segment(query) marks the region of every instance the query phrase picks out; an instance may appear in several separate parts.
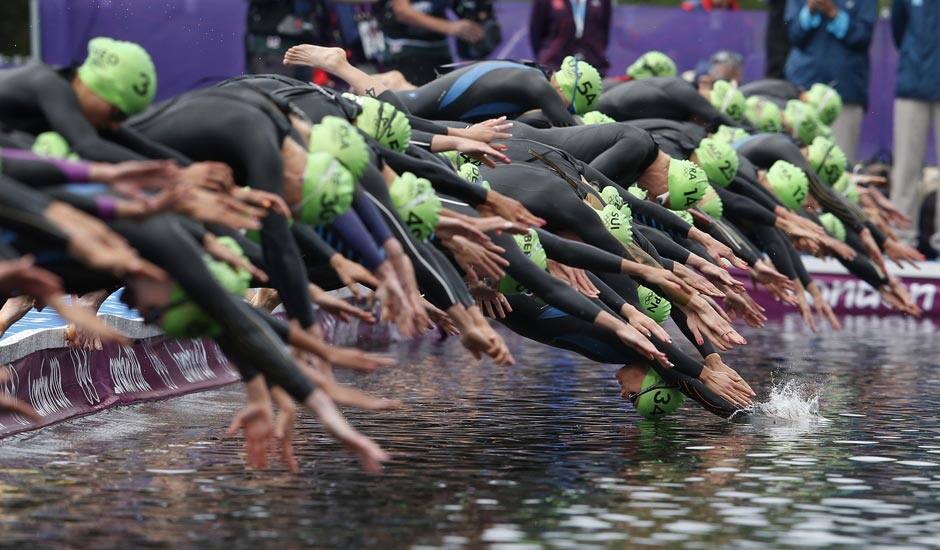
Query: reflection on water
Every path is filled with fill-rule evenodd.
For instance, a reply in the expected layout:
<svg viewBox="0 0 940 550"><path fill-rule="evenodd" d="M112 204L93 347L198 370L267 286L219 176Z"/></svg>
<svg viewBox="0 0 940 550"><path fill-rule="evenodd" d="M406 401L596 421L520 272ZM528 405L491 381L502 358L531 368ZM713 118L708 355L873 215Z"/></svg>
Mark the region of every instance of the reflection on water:
<svg viewBox="0 0 940 550"><path fill-rule="evenodd" d="M519 364L511 369L473 364L453 343L402 344L402 366L356 381L365 388L407 401L405 410L378 414L349 412L352 421L396 456L383 477L373 478L355 471L355 464L308 419L299 430L302 476L278 470L262 474L243 471L239 441L219 439L240 397L234 388L106 412L0 443L0 532L4 543L141 544L302 544L324 546L455 546L550 547L701 544L754 547L876 544L936 545L940 537L940 393L937 336L929 331L896 331L858 324L852 331L821 337L775 328L745 335L752 344L727 356L765 397L778 388L757 418L722 421L689 404L671 421L657 424L638 420L619 399L613 366L593 364L578 357L510 337ZM810 400L818 395L818 415Z"/></svg>

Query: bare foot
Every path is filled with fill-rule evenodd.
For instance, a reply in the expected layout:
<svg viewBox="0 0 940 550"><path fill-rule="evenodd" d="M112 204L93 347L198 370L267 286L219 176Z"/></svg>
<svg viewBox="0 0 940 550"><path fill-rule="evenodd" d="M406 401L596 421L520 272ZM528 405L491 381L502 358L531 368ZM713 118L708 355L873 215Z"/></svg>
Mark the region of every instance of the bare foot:
<svg viewBox="0 0 940 550"><path fill-rule="evenodd" d="M334 47L325 47L308 44L303 44L297 46L291 47L285 54L283 62L288 65L299 65L320 68L328 72L330 72L346 62L346 53L342 48Z"/></svg>

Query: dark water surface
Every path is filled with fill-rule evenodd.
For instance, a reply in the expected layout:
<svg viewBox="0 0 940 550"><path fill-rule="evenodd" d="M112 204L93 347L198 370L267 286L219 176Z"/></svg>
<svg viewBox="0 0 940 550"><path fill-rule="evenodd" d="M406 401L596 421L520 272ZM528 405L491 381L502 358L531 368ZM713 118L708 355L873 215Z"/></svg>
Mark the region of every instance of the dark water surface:
<svg viewBox="0 0 940 550"><path fill-rule="evenodd" d="M619 547L631 545L744 548L867 544L924 547L940 545L940 339L929 323L854 319L844 333L817 337L792 328L792 319L759 332L746 331L751 345L726 357L762 393L764 416L727 423L688 403L673 420L656 424L639 420L619 398L612 367L510 337L519 365L508 369L472 363L453 343L401 344L402 366L355 380L365 389L407 401L407 409L376 414L348 411L351 421L397 457L382 477L369 477L310 420L302 420L297 443L303 474L244 471L239 440L220 439L242 396L232 388L110 411L0 442L0 544L165 546L478 547ZM813 413L816 394L821 417Z"/></svg>

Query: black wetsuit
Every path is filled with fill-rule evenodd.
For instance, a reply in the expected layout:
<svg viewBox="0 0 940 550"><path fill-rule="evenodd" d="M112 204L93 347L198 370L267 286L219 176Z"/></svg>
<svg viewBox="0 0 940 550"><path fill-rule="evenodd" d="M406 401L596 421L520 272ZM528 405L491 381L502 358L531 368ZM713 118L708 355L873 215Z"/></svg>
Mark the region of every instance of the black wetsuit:
<svg viewBox="0 0 940 550"><path fill-rule="evenodd" d="M739 89L745 97L758 96L765 98L772 101L782 107L787 101L801 98L802 91L799 87L788 81L782 79L766 78L743 84Z"/></svg>
<svg viewBox="0 0 940 550"><path fill-rule="evenodd" d="M615 87L601 95L597 106L598 110L619 121L626 121L649 118L661 118L682 121L692 121L702 124L710 130L716 129L719 125L740 126L738 122L718 110L691 85L680 78L672 77L655 77L628 82Z"/></svg>
<svg viewBox="0 0 940 550"><path fill-rule="evenodd" d="M98 132L82 113L77 97L70 84L70 80L74 72L70 70L57 71L45 64L29 64L20 68L0 70L0 125L35 135L47 131L57 131L69 144L71 150L83 158L100 161L115 162L130 160L172 158L183 164L188 164L188 159L169 148L147 139L124 125L116 132Z"/></svg>
<svg viewBox="0 0 940 550"><path fill-rule="evenodd" d="M416 89L396 94L411 113L427 119L442 120L456 120L473 122L501 116L514 118L527 111L540 109L556 127L574 125L575 121L562 99L541 70L523 64L507 61L483 61L458 69Z"/></svg>

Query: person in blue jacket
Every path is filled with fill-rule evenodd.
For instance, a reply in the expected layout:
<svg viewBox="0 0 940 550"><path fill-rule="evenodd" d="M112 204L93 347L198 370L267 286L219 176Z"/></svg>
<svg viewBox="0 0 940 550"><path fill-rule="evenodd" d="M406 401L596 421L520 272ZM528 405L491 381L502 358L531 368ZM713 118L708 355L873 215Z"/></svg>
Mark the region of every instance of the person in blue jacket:
<svg viewBox="0 0 940 550"><path fill-rule="evenodd" d="M918 183L921 178L928 135L932 122L935 132L940 131L940 2L928 0L893 0L891 23L894 41L899 51L899 57L894 114L894 163L891 178L892 182L891 199L902 213L911 218L913 229L899 234L909 245L917 240L918 217L922 199L918 193ZM940 157L940 142L938 142L938 157Z"/></svg>
<svg viewBox="0 0 940 550"><path fill-rule="evenodd" d="M791 49L785 68L785 78L804 89L809 89L815 82L833 86L841 95L844 105L840 116L832 125L833 136L850 160L854 160L862 119L868 103L869 68L869 48L877 16L877 0L788 0L785 17Z"/></svg>

